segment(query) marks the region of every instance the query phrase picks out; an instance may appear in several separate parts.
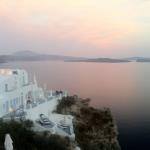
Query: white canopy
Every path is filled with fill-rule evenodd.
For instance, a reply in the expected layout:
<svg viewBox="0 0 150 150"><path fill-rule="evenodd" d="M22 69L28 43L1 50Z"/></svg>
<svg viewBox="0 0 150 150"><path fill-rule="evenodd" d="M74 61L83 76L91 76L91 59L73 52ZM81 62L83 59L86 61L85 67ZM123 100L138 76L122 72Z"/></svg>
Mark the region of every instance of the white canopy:
<svg viewBox="0 0 150 150"><path fill-rule="evenodd" d="M13 142L9 134L6 134L5 137L5 143L4 141L5 150L13 150Z"/></svg>

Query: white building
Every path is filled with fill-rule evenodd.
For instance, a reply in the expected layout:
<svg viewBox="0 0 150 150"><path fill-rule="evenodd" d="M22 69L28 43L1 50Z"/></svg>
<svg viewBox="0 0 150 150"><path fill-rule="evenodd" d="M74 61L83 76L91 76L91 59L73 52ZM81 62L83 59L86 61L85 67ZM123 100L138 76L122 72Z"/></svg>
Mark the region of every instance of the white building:
<svg viewBox="0 0 150 150"><path fill-rule="evenodd" d="M30 82L29 79L27 72L24 70L16 69L18 70L8 69L0 69L0 117L1 117L22 107L25 109L26 109L32 105L45 100L45 97L43 89L38 87L37 84L35 77L33 82ZM52 95L52 91L47 94L47 98L50 95Z"/></svg>
<svg viewBox="0 0 150 150"><path fill-rule="evenodd" d="M67 93L63 91L43 91L43 89L38 87L37 82L35 76L33 82L30 82L29 79L27 72L25 70L15 69L0 69L0 118L2 117L9 120L12 115L15 118L21 117L20 112L22 112L25 114L25 118L31 120L36 123L35 124L35 129L39 131L40 130L44 131L45 130L54 131L51 133L55 133L63 136L67 136L71 138L71 139L75 139L75 135L74 134L72 121L73 117L71 116L64 115L58 114L53 114L54 109L55 110L58 103L58 100L62 99L62 97L67 95ZM37 124L37 120L39 119L40 114L43 114L51 120L51 121L56 125L48 128L43 126L39 124Z"/></svg>
<svg viewBox="0 0 150 150"><path fill-rule="evenodd" d="M3 115L7 114L12 111L17 109L21 106L27 105L26 104L27 102L34 99L34 97L37 97L38 88L36 84L34 83L29 82L28 75L26 71L22 70L16 70L4 69L0 69L0 117L4 116Z"/></svg>

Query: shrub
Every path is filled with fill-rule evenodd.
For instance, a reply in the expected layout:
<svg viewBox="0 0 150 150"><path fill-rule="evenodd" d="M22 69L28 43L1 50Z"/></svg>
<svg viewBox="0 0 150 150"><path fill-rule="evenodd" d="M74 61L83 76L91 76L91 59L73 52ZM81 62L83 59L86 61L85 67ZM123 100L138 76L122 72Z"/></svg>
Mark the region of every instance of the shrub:
<svg viewBox="0 0 150 150"><path fill-rule="evenodd" d="M64 138L57 136L58 135L46 136L45 134L41 135L37 134L33 131L32 132L31 128L33 125L32 121L29 120L20 122L13 121L7 122L3 122L1 119L0 124L0 149L3 150L4 148L4 146L5 134L9 133L10 134L13 141L14 150L69 150L68 146L70 143L68 145L68 140L67 140Z"/></svg>

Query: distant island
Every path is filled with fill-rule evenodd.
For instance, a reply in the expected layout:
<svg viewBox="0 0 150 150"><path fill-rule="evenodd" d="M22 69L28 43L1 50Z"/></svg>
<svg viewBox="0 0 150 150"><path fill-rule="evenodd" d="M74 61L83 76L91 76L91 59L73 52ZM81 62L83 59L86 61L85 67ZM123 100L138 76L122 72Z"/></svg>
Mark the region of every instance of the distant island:
<svg viewBox="0 0 150 150"><path fill-rule="evenodd" d="M120 58L94 58L78 57L68 56L60 55L56 55L44 54L38 53L31 51L18 51L12 54L2 55L0 55L0 63L14 62L19 61L57 61L74 62L87 62L104 63L121 63L138 62L150 62L150 58L142 57L138 57Z"/></svg>
<svg viewBox="0 0 150 150"><path fill-rule="evenodd" d="M113 58L95 58L81 59L80 60L76 59L72 60L67 60L70 62L89 62L104 63L122 63L137 62L150 62L150 58L142 57L131 57L127 58L123 58L119 59Z"/></svg>
<svg viewBox="0 0 150 150"><path fill-rule="evenodd" d="M137 59L136 62L149 62L150 64L150 58L144 58L140 59Z"/></svg>
<svg viewBox="0 0 150 150"><path fill-rule="evenodd" d="M94 59L90 59L76 60L70 60L68 61L75 62L91 62L104 63L123 63L132 62L130 60L120 59L104 58L96 58Z"/></svg>
<svg viewBox="0 0 150 150"><path fill-rule="evenodd" d="M148 57L130 57L128 58L124 58L127 60L134 62L150 62L150 58Z"/></svg>

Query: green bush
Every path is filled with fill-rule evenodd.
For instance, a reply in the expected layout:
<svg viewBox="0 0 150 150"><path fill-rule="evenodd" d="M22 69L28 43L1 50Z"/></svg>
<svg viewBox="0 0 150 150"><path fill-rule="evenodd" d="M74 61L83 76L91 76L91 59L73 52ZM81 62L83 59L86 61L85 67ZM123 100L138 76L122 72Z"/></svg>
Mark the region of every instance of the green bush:
<svg viewBox="0 0 150 150"><path fill-rule="evenodd" d="M60 99L56 108L56 112L58 113L62 113L62 110L66 108L68 108L75 104L76 102L76 97L74 96L66 96L68 97L63 97L61 100Z"/></svg>
<svg viewBox="0 0 150 150"><path fill-rule="evenodd" d="M43 135L37 134L33 131L32 132L31 128L33 125L32 121L26 120L28 121L16 122L17 121L3 122L1 119L0 124L0 150L2 150L4 149L3 144L4 146L5 134L9 133L10 134L13 141L14 150L69 150L69 141L64 138L54 135L48 136L44 134Z"/></svg>

